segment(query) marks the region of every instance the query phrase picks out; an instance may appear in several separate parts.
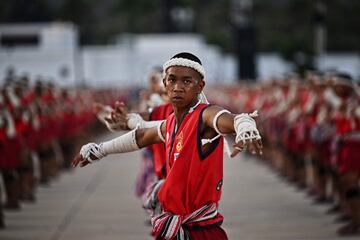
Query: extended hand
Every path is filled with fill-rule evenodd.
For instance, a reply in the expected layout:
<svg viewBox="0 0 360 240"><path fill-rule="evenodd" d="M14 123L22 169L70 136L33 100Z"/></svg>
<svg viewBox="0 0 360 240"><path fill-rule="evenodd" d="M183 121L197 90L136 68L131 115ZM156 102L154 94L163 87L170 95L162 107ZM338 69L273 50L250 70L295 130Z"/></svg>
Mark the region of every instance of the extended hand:
<svg viewBox="0 0 360 240"><path fill-rule="evenodd" d="M127 125L127 115L128 111L126 105L122 102L116 101L115 104L115 108L111 113L111 117L109 118L105 118L106 122L111 126L114 126L115 130L119 128L122 130L127 130L129 129Z"/></svg>
<svg viewBox="0 0 360 240"><path fill-rule="evenodd" d="M103 104L98 102L94 102L96 103L93 103L92 109L94 114L105 113L107 111L106 107L107 106Z"/></svg>
<svg viewBox="0 0 360 240"><path fill-rule="evenodd" d="M101 146L102 144L99 145L95 143L89 143L87 144L82 146L81 150L80 151L77 156L73 159L72 164L71 162L72 167L75 167L79 165L80 163L80 167L83 167L91 163L95 160L99 160L105 156L101 151Z"/></svg>
<svg viewBox="0 0 360 240"><path fill-rule="evenodd" d="M231 157L233 157L237 155L237 154L246 150L247 148L249 152L253 154L258 154L262 155L262 149L263 147L261 139L253 140L249 139L245 141L241 141L234 145L233 144L234 149L232 153L231 152Z"/></svg>
<svg viewBox="0 0 360 240"><path fill-rule="evenodd" d="M89 164L90 162L87 160L83 159L83 158L79 152L72 161L71 164L72 167L74 168L78 166L80 163L80 167L83 167Z"/></svg>

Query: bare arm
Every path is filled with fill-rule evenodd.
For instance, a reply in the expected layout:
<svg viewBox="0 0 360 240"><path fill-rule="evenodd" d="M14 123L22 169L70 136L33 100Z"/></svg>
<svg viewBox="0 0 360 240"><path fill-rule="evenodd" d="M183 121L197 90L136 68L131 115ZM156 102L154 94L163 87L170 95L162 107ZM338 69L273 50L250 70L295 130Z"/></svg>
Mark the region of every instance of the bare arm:
<svg viewBox="0 0 360 240"><path fill-rule="evenodd" d="M72 162L72 166L75 167L79 165L82 167L86 166L94 160L99 160L107 155L134 151L152 144L163 142L159 135L159 131L157 127L150 128L137 129L109 141L99 144L91 143L84 145L79 153L75 157ZM160 133L165 124L163 123L160 127Z"/></svg>
<svg viewBox="0 0 360 240"><path fill-rule="evenodd" d="M158 123L155 121L149 121L150 114L145 112L143 113L129 113L126 105L122 102L116 101L114 110L111 106L98 103L95 103L93 107L95 113L100 121L106 125L109 130L113 132L117 132L123 130L131 130L137 128L135 127L142 128L150 128L156 126Z"/></svg>
<svg viewBox="0 0 360 240"><path fill-rule="evenodd" d="M223 113L218 117L217 124L218 130L223 134L230 134L235 133L234 126L234 120L235 114L229 113ZM205 109L203 113L203 122L208 126L212 128L214 128L213 122L215 117L217 113L224 109L224 108L214 105Z"/></svg>
<svg viewBox="0 0 360 240"><path fill-rule="evenodd" d="M203 123L210 127L219 132L224 135L229 134L239 134L239 130L235 129L234 122L237 115L233 114L229 112L225 112L220 115L215 119L217 114L224 109L218 106L210 106L204 110L203 117ZM239 141L234 145L234 149L231 155L233 157L246 148L244 147L248 147L248 150L253 154L257 153L262 154L262 144L261 139L251 139L251 138L244 141Z"/></svg>
<svg viewBox="0 0 360 240"><path fill-rule="evenodd" d="M140 148L146 147L146 146L158 143L161 143L162 141L158 134L158 131L156 127L152 127L154 128L150 128L138 129L136 132L136 138L137 144L139 147ZM164 123L161 125L165 125Z"/></svg>

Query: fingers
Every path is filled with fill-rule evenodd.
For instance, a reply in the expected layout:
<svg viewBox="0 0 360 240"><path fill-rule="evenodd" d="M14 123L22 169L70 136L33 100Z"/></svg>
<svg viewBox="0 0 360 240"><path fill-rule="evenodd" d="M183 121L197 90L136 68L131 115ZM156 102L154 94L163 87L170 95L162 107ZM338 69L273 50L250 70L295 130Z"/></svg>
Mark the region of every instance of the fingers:
<svg viewBox="0 0 360 240"><path fill-rule="evenodd" d="M251 154L255 155L256 153L256 149L253 142L251 142L253 141L249 142L248 146L248 150Z"/></svg>
<svg viewBox="0 0 360 240"><path fill-rule="evenodd" d="M100 103L96 102L95 102L92 107L93 113L96 114L102 111L103 111L104 107L104 105Z"/></svg>
<svg viewBox="0 0 360 240"><path fill-rule="evenodd" d="M255 147L260 155L262 155L262 148L263 148L261 139L257 139L259 140L255 140L254 143Z"/></svg>
<svg viewBox="0 0 360 240"><path fill-rule="evenodd" d="M257 154L263 155L262 154L262 146L261 139L257 139L259 140L254 140L250 141L249 145L248 146L249 152L254 155Z"/></svg>
<svg viewBox="0 0 360 240"><path fill-rule="evenodd" d="M233 145L234 149L230 156L230 157L234 157L239 153L245 150L246 148L246 143L241 141L242 142L236 143L238 144Z"/></svg>
<svg viewBox="0 0 360 240"><path fill-rule="evenodd" d="M77 154L75 158L73 160L71 164L72 167L74 168L78 166L83 167L89 164L90 162L84 159L83 158L80 154Z"/></svg>
<svg viewBox="0 0 360 240"><path fill-rule="evenodd" d="M120 115L124 115L126 118L126 116L128 112L126 105L122 102L116 101L115 104L115 112Z"/></svg>
<svg viewBox="0 0 360 240"><path fill-rule="evenodd" d="M126 116L121 114L119 114L114 111L112 113L111 111L110 117L106 117L103 119L109 123L125 122L127 121Z"/></svg>
<svg viewBox="0 0 360 240"><path fill-rule="evenodd" d="M115 122L125 122L126 124L127 120L127 114L120 114L116 112L112 112L111 115L112 120Z"/></svg>
<svg viewBox="0 0 360 240"><path fill-rule="evenodd" d="M90 163L89 161L85 160L84 160L80 163L80 167L84 167Z"/></svg>
<svg viewBox="0 0 360 240"><path fill-rule="evenodd" d="M124 130L128 129L128 125L127 124L128 120L125 116L117 114L114 112L112 112L110 117L103 118L109 125L115 125L110 127L114 130Z"/></svg>
<svg viewBox="0 0 360 240"><path fill-rule="evenodd" d="M235 148L231 154L230 157L232 158L236 156L237 154L241 152L239 149Z"/></svg>
<svg viewBox="0 0 360 240"><path fill-rule="evenodd" d="M234 149L230 156L233 157L237 155L237 154L246 150L246 149L252 154L258 154L262 155L262 148L263 148L261 139L256 140L250 139L248 139L244 141L241 141L233 146L234 148Z"/></svg>
<svg viewBox="0 0 360 240"><path fill-rule="evenodd" d="M109 123L112 124L114 123L114 120L112 118L106 117L105 116L104 120Z"/></svg>
<svg viewBox="0 0 360 240"><path fill-rule="evenodd" d="M82 156L79 154L77 154L73 160L71 164L71 166L75 168L76 167L77 167L79 163L83 160Z"/></svg>

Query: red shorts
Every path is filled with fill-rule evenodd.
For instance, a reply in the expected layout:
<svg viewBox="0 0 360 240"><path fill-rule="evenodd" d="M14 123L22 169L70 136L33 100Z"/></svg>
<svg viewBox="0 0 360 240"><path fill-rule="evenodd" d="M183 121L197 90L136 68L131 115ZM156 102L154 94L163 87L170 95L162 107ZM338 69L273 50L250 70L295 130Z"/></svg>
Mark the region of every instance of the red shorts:
<svg viewBox="0 0 360 240"><path fill-rule="evenodd" d="M220 226L215 226L217 227L213 227L206 229L201 229L191 230L189 231L191 240L228 240L227 236L225 232Z"/></svg>

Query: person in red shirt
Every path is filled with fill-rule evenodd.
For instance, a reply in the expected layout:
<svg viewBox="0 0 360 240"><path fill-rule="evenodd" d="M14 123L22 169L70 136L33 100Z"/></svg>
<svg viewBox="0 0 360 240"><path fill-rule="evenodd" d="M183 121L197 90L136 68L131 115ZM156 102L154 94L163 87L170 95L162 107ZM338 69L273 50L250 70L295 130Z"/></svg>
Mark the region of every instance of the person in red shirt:
<svg viewBox="0 0 360 240"><path fill-rule="evenodd" d="M79 153L72 162L74 168L79 165L82 167L109 154L133 151L151 144L165 142L167 155L166 166L168 173L158 193L158 199L163 208L162 214L152 217L153 232L154 239L212 239L216 240L227 239L226 232L220 227L223 217L217 210L220 198L223 179L223 135L236 133L236 138L232 156L236 155L246 147L251 153L262 153L261 138L257 129L255 120L248 114L233 114L218 106L203 103L204 99L202 91L205 85L205 71L197 57L190 53L179 53L164 64L164 77L163 81L167 94L174 109L174 113L155 127L150 128L136 129L110 141L99 144L91 143L84 145Z"/></svg>
<svg viewBox="0 0 360 240"><path fill-rule="evenodd" d="M357 125L359 117L355 113L358 103L354 90L351 77L346 74L338 74L335 76L334 91L339 100L339 105L334 112L332 120L336 130L333 142L333 154L332 164L336 166L340 184L341 196L347 207L352 221L338 230L338 234L343 235L352 235L360 233L360 190L359 186L360 174L359 147L360 144L359 137L360 126Z"/></svg>
<svg viewBox="0 0 360 240"><path fill-rule="evenodd" d="M109 108L109 106L100 105L97 103L95 107L98 108L96 112L103 123L107 125L110 130L131 130L135 128L138 123L140 128L144 128L148 127L145 121L156 121L165 120L173 111L173 107L171 103L165 103L156 107L151 110L150 114L144 113L137 114L133 113L128 114L128 111L124 103L116 101L115 105L115 109ZM165 152L165 146L163 142L158 144L154 144L148 147L151 149L153 155L154 167L155 174L158 180L166 177ZM107 108L109 111L107 115L101 116L100 115L105 113ZM117 126L116 129L111 127ZM114 125L109 125L109 123L112 124ZM104 117L106 116L110 118Z"/></svg>
<svg viewBox="0 0 360 240"><path fill-rule="evenodd" d="M140 95L142 99L146 94L147 96L143 102L139 104L142 108L138 110L144 110L137 113L132 112L129 115L127 107L124 102L116 101L114 104L114 108L108 105L104 105L100 103L95 103L93 107L93 111L101 122L107 126L110 131L130 130L134 129L136 125L140 124L138 127L146 127L141 125L142 121L155 121L164 120L173 112L173 108L164 95L164 90L162 86L161 77L162 72L159 70L162 68L154 68L154 71L150 74L149 81L149 91L145 91ZM154 144L145 149L142 160L141 169L137 177L136 194L139 197L145 197L149 184L156 180L153 178L154 172L157 180L165 178L166 174L165 157L165 146L162 142L158 144Z"/></svg>
<svg viewBox="0 0 360 240"><path fill-rule="evenodd" d="M165 147L164 143L160 143L156 144L150 145L153 153L154 163L154 167L155 173L158 179L164 179L166 176L166 160L165 162L166 156ZM161 105L153 109L149 117L149 120L152 121L164 120L165 119L173 112L173 108L171 103L167 103L162 105Z"/></svg>

